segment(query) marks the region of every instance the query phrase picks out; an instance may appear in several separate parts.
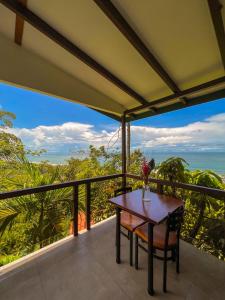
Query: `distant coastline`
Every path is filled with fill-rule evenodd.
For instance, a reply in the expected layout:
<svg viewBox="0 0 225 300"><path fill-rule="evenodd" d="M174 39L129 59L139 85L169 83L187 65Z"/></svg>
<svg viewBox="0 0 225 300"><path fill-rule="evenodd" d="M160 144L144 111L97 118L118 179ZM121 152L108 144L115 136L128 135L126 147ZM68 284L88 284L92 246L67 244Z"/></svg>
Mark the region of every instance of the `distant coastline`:
<svg viewBox="0 0 225 300"><path fill-rule="evenodd" d="M168 158L173 156L177 156L181 157L185 159L189 165L188 168L191 170L197 169L206 170L210 170L214 171L222 176L225 181L225 152L163 152L165 153L145 150L143 152L145 156L149 158L151 157L155 159L157 164ZM60 164L65 164L71 157L84 159L84 155L79 155L78 153L73 155L68 153L69 154L55 153L44 153L39 156L30 157L31 161L36 162L47 161L51 164L55 165Z"/></svg>

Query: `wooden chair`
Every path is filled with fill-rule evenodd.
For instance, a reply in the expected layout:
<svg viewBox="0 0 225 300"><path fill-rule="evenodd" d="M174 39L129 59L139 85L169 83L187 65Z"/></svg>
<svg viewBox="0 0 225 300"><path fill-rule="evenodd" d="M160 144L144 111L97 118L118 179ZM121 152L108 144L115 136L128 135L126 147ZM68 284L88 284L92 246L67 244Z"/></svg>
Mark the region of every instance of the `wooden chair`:
<svg viewBox="0 0 225 300"><path fill-rule="evenodd" d="M181 207L173 213L168 215L166 223L154 226L153 247L154 251L159 250L163 251L165 253L162 257L155 254L153 255L157 258L163 260L164 264L163 273L163 291L166 292L167 290L167 261L170 260L176 261L176 272L179 273L179 241L181 225L183 220L183 215L184 211L183 207ZM138 238L141 238L142 241L148 243L148 227L146 223L135 230L135 268L138 269L138 247L142 248L147 252L149 251L139 244ZM168 251L171 251L171 255L172 256L168 257Z"/></svg>
<svg viewBox="0 0 225 300"><path fill-rule="evenodd" d="M121 227L122 227L127 230L127 234L125 234L121 229L120 233L127 237L130 242L130 264L132 267L133 263L133 233L135 229L139 226L143 225L146 222L141 219L125 211L122 211L121 214L120 221ZM132 192L132 187L123 187L125 188L121 188L114 191L114 197L130 192Z"/></svg>

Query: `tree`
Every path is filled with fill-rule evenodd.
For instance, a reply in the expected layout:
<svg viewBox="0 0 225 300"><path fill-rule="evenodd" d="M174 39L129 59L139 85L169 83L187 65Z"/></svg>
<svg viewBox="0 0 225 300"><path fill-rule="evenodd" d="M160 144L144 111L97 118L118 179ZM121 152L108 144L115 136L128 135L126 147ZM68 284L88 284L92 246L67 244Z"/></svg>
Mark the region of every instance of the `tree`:
<svg viewBox="0 0 225 300"><path fill-rule="evenodd" d="M48 192L43 192L27 196L24 196L1 202L0 211L0 232L3 232L12 225L14 221L19 215L23 215L25 221L29 220L32 225L29 231L29 237L32 242L32 246L39 242L39 246L42 247L46 239L53 237L63 232L63 222L71 213L72 209L71 192L70 188L52 190ZM8 186L12 189L20 189L45 185L50 185L59 181L60 177L58 168L55 168L52 173L42 173L37 165L30 163L25 157L21 163L21 174L15 177L8 177Z"/></svg>
<svg viewBox="0 0 225 300"><path fill-rule="evenodd" d="M1 110L0 111L0 126L1 128L5 128L9 127L11 128L13 124L12 121L16 118L15 114L11 113L13 112L9 112Z"/></svg>
<svg viewBox="0 0 225 300"><path fill-rule="evenodd" d="M2 131L0 131L0 160L4 162L13 162L17 161L21 159L25 156L25 151L24 146L22 142L19 138L12 134Z"/></svg>
<svg viewBox="0 0 225 300"><path fill-rule="evenodd" d="M212 198L203 194L201 194L193 192L190 199L191 200L191 204L195 206L197 208L198 212L198 217L189 235L189 239L190 241L194 239L197 235L202 224L204 218L204 214L207 207L209 210L212 204L213 206L213 203ZM221 177L215 173L209 170L204 171L198 170L194 172L193 173L193 183L197 185L212 188L222 189L222 182L223 184Z"/></svg>
<svg viewBox="0 0 225 300"><path fill-rule="evenodd" d="M7 128L11 128L13 124L12 121L17 117L12 113L1 110L0 113L0 160L4 162L11 162L23 157L25 154L25 152L23 144L21 140L13 134L9 133L5 131Z"/></svg>
<svg viewBox="0 0 225 300"><path fill-rule="evenodd" d="M158 167L156 171L156 175L160 178L171 181L172 182L188 182L190 175L189 171L186 168L188 165L186 161L182 158L178 157L171 157L161 163ZM173 195L175 195L176 191L176 189L173 185L172 190Z"/></svg>

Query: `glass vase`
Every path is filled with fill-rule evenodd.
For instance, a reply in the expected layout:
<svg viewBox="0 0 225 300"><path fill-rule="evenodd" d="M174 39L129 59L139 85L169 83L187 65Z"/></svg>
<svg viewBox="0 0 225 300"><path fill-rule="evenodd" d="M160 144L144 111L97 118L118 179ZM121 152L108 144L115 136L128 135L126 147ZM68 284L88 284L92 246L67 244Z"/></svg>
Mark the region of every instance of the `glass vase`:
<svg viewBox="0 0 225 300"><path fill-rule="evenodd" d="M150 186L148 185L143 185L142 192L142 200L147 202L151 201L151 195Z"/></svg>

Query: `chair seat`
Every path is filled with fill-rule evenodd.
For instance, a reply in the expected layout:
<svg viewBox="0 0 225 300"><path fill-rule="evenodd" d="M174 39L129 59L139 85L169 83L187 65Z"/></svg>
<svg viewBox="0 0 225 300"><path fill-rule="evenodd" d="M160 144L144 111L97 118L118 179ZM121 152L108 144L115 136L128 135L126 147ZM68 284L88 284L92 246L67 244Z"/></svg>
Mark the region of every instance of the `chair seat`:
<svg viewBox="0 0 225 300"><path fill-rule="evenodd" d="M153 247L159 249L163 250L165 246L165 239L167 227L166 224L159 224L161 225L156 225L154 226L153 237ZM135 232L140 238L146 242L148 242L148 224L144 224L136 229ZM175 246L177 242L177 237L176 232L170 232L169 235L168 246L169 248Z"/></svg>
<svg viewBox="0 0 225 300"><path fill-rule="evenodd" d="M144 220L131 214L127 212L123 211L122 213L121 211L121 218L120 222L123 227L132 232L139 226L143 225L145 222Z"/></svg>

